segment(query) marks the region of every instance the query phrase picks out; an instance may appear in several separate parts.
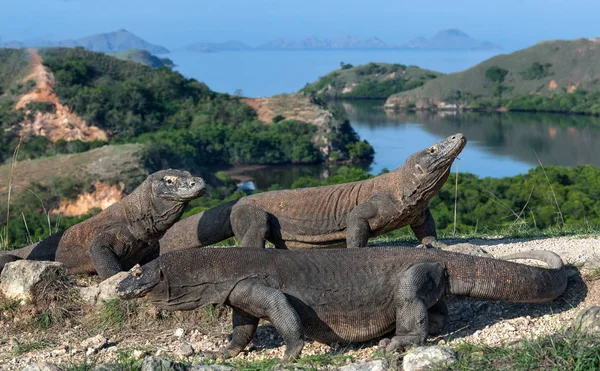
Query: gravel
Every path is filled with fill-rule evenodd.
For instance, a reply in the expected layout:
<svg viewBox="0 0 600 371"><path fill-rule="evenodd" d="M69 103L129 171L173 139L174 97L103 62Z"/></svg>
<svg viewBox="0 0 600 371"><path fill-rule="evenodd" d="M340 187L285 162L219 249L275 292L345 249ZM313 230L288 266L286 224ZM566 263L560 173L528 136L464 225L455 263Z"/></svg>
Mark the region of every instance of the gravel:
<svg viewBox="0 0 600 371"><path fill-rule="evenodd" d="M555 333L568 327L581 309L588 306L600 305L600 280L586 281L583 277L600 267L600 236L540 238L534 240L510 239L470 240L469 243L494 256L500 256L515 252L534 249L555 251L569 266L569 281L566 293L553 302L532 304L491 302L468 298L454 297L447 298L451 322L443 334L429 339L429 345L453 345L461 343L484 344L492 346L511 344L522 339ZM175 323L169 328L139 325L107 332L101 332L83 324L67 326L63 328L28 332L10 330L19 328L0 321L0 370L14 370L35 362L48 362L65 365L80 364L87 358L88 363L109 363L118 361L119 350L126 350L139 357L145 354L172 358L194 363L202 360L202 352L214 351L227 344L227 338L231 331L229 315L208 325L194 323ZM284 342L271 325L264 323L259 328L251 346L239 355L237 359L256 360L283 356ZM378 349L378 339L365 343L333 346L307 341L302 356L319 354L340 354L353 357L354 362L371 358ZM50 342L42 349L15 356L15 344L29 342L33 340ZM88 348L82 341L95 337L107 339L95 354L86 355ZM195 350L195 355L190 354L189 349Z"/></svg>

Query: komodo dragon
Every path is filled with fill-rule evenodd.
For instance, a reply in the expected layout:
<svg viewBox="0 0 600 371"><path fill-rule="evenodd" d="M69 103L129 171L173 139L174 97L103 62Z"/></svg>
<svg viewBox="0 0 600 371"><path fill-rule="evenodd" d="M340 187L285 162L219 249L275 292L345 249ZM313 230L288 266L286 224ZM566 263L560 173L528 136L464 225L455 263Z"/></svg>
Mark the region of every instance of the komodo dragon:
<svg viewBox="0 0 600 371"><path fill-rule="evenodd" d="M434 221L428 207L428 203L444 184L448 177L452 163L466 145L466 137L459 133L410 156L400 168L367 180L337 185L267 192L245 197L239 200L223 204L178 222L160 239L161 253L187 248L206 246L234 236L241 240L241 246L264 247L266 239L277 247L294 249L326 247L353 247L366 246L369 238L409 225L421 243L430 246L441 246L437 239Z"/></svg>
<svg viewBox="0 0 600 371"><path fill-rule="evenodd" d="M129 195L96 215L63 231L58 232L35 244L19 249L0 253L0 273L6 263L21 259L58 261L64 264L70 273L98 273L101 277L106 278L123 270L127 270L143 259L158 256L158 240L181 216L188 202L205 194L205 184L201 177L192 177L189 172L169 169L153 173Z"/></svg>
<svg viewBox="0 0 600 371"><path fill-rule="evenodd" d="M366 341L396 331L386 351L392 351L405 345L424 343L428 334L441 331L447 322L447 309L442 299L443 294L461 295L484 299L518 302L537 302L554 300L564 292L568 280L560 257L548 251L533 251L513 254L502 259L518 259L529 258L544 261L550 269L494 259L438 250L394 247L388 248L373 247L368 249L336 249L284 250L253 248L229 248L189 249L167 253L141 267L137 266L118 284L117 293L123 300L144 296L160 308L170 310L191 310L206 304L224 304L233 308L233 334L230 344L218 352L225 357L234 357L246 347L252 339L260 319L269 319L286 342L285 361L297 357L303 348L302 335L326 344Z"/></svg>

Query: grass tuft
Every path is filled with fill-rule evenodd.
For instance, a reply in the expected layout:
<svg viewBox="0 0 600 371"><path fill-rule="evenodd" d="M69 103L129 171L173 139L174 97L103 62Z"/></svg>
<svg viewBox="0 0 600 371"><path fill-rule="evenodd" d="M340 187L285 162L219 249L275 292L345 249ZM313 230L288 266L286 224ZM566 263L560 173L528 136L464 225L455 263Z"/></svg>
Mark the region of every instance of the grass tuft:
<svg viewBox="0 0 600 371"><path fill-rule="evenodd" d="M492 347L481 345L462 344L455 348L458 354L458 362L449 368L453 370L580 370L600 370L600 337L591 338L565 332L554 335L532 340L524 340L512 346L498 347Z"/></svg>
<svg viewBox="0 0 600 371"><path fill-rule="evenodd" d="M595 268L585 273L584 276L585 281L592 282L590 281L595 281L600 279L600 268Z"/></svg>
<svg viewBox="0 0 600 371"><path fill-rule="evenodd" d="M23 354L38 350L40 350L55 346L56 344L46 340L36 340L18 344L14 347L13 352L15 356L19 356Z"/></svg>
<svg viewBox="0 0 600 371"><path fill-rule="evenodd" d="M103 329L115 328L120 326L136 313L137 305L134 301L123 301L119 299L113 299L103 302L97 318L97 326Z"/></svg>

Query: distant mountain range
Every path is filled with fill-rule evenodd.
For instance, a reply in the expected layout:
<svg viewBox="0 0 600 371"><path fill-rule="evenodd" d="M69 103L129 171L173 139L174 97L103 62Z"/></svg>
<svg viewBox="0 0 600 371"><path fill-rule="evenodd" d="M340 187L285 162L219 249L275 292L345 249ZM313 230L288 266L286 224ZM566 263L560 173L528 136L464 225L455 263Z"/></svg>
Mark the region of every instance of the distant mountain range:
<svg viewBox="0 0 600 371"><path fill-rule="evenodd" d="M420 37L403 44L389 44L376 37L362 38L350 35L339 39L321 39L314 37L301 40L291 40L283 38L272 40L257 46L253 47L239 41L213 42L199 42L191 44L176 50L206 53L210 52L256 50L321 50L344 49L402 49L425 50L437 49L458 50L496 50L501 48L498 44L474 39L465 33L457 29L449 29L438 32L432 39ZM124 29L85 37L79 39L55 41L43 40L16 41L0 42L0 47L11 48L36 47L83 47L88 50L109 53L120 52L131 49L143 50L153 54L162 54L169 53L168 49L162 46L152 44Z"/></svg>
<svg viewBox="0 0 600 371"><path fill-rule="evenodd" d="M231 51L249 50L253 48L248 45L238 41L228 41L220 43L208 42L200 42L188 45L184 47L176 50L184 51L203 52L208 53L208 52Z"/></svg>
<svg viewBox="0 0 600 371"><path fill-rule="evenodd" d="M435 49L458 50L496 50L502 48L497 44L486 41L481 41L474 39L465 33L457 29L440 30L432 39L421 37L403 44L388 44L377 37L361 38L349 35L340 39L321 39L314 37L301 40L291 40L282 38L269 41L256 47L252 47L239 41L230 41L222 43L201 42L189 45L178 50L202 52L235 51L244 50L319 50L342 49L405 49L428 50Z"/></svg>
<svg viewBox="0 0 600 371"><path fill-rule="evenodd" d="M295 40L288 40L283 38L270 41L258 46L256 49L261 50L289 50L312 49L384 49L392 47L376 37L372 37L363 39L350 35L340 39L327 39L321 40L315 37L313 37L299 41Z"/></svg>
<svg viewBox="0 0 600 371"><path fill-rule="evenodd" d="M494 50L503 49L500 45L487 41L482 41L476 40L460 30L456 29L446 29L438 32L433 38L429 39L422 37L417 38L402 45L402 48L417 49L437 49L470 50Z"/></svg>
<svg viewBox="0 0 600 371"><path fill-rule="evenodd" d="M67 40L53 41L45 40L15 41L1 42L0 47L11 48L36 47L83 47L88 50L108 53L113 52L119 52L131 49L137 49L146 51L153 54L161 54L170 53L167 48L157 45L152 44L144 40L124 29L121 29L116 31L107 33L93 35L74 40Z"/></svg>

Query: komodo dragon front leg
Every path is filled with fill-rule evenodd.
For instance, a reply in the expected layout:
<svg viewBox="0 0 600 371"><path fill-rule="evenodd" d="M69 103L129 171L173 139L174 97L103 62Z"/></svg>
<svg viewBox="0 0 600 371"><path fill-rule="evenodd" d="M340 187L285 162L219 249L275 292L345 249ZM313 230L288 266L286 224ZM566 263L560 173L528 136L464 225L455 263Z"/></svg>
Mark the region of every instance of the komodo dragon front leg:
<svg viewBox="0 0 600 371"><path fill-rule="evenodd" d="M420 247L429 247L442 248L447 246L445 244L437 240L437 235L435 226L435 222L428 207L426 208L421 215L418 216L410 225L413 232L417 238L420 242Z"/></svg>
<svg viewBox="0 0 600 371"><path fill-rule="evenodd" d="M435 322L439 320L439 316L443 314L445 306L443 302L436 304L444 293L446 284L444 268L440 263L426 262L413 265L401 276L396 288L395 296L396 310L396 331L389 344L385 350L391 353L401 347L412 344L421 344L425 342L428 333L438 329L430 328L430 314L436 314Z"/></svg>
<svg viewBox="0 0 600 371"><path fill-rule="evenodd" d="M117 254L115 253L114 246L117 242L115 238L111 238L105 234L104 235L98 236L90 245L89 251L92 262L97 272L100 277L109 277L119 273L122 269Z"/></svg>
<svg viewBox="0 0 600 371"><path fill-rule="evenodd" d="M156 254L158 247L156 242L151 241L145 249L141 249L140 246L136 246L136 238L128 232L120 230L114 231L111 230L101 234L94 239L90 244L89 253L92 263L99 276L105 278L112 276L120 272L125 268L130 268L127 263L133 258L135 262L146 261Z"/></svg>
<svg viewBox="0 0 600 371"><path fill-rule="evenodd" d="M402 213L402 209L398 210L397 206L398 202L387 196L380 195L372 197L367 201L358 205L352 209L347 218L347 223L346 240L348 248L364 247L368 245L368 240L372 232L385 227L394 217Z"/></svg>
<svg viewBox="0 0 600 371"><path fill-rule="evenodd" d="M289 302L283 292L253 280L246 280L237 284L229 295L226 303L234 308L233 317L233 333L231 342L228 346L220 350L220 354L225 357L233 357L240 353L249 343L253 337L260 318L268 319L274 326L286 344L286 349L282 359L284 362L293 360L298 357L304 345L302 338L302 326L299 315Z"/></svg>

